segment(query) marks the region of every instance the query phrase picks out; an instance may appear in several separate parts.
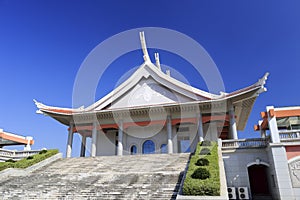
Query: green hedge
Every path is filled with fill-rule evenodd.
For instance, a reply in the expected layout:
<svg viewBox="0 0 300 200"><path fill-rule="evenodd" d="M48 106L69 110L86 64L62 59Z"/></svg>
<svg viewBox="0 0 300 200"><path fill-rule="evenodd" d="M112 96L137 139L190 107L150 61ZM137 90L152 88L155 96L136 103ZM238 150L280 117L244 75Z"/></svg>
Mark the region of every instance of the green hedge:
<svg viewBox="0 0 300 200"><path fill-rule="evenodd" d="M188 169L185 180L184 179L183 191L183 195L206 196L220 196L220 182L219 171L218 154L218 150L217 143L215 142L211 142L211 146L201 146L201 143L198 144L197 147L195 154L191 157ZM208 170L210 175L210 177L204 180L193 178L192 177L192 176L196 170L197 172L199 168L204 168ZM209 162L208 166L202 166L200 167L196 165L197 161L202 158L206 158ZM209 148L210 155L200 155L201 149L203 149L204 148ZM206 151L208 150L203 150Z"/></svg>
<svg viewBox="0 0 300 200"><path fill-rule="evenodd" d="M199 179L203 180L209 178L210 176L210 172L205 168L199 167L201 168L197 168L193 173L191 176L191 177L195 179Z"/></svg>
<svg viewBox="0 0 300 200"><path fill-rule="evenodd" d="M195 164L195 165L200 166L208 166L209 164L209 160L206 158L202 158L198 159L196 163Z"/></svg>
<svg viewBox="0 0 300 200"><path fill-rule="evenodd" d="M50 157L58 153L59 153L58 149L54 149L52 150L42 151L44 152L40 154L36 154L32 156L30 156L19 161L15 162L0 162L0 171L1 171L7 168L26 168L37 163Z"/></svg>
<svg viewBox="0 0 300 200"><path fill-rule="evenodd" d="M210 149L205 147L206 148L201 148L200 152L198 153L201 155L211 155L211 151L210 153L211 150Z"/></svg>
<svg viewBox="0 0 300 200"><path fill-rule="evenodd" d="M201 146L212 146L212 142L210 141L202 141Z"/></svg>

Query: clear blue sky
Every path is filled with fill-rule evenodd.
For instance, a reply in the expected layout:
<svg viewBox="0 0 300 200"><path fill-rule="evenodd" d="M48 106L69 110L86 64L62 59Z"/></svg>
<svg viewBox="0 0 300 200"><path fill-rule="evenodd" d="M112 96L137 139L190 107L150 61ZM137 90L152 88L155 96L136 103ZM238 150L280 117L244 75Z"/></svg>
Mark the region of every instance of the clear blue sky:
<svg viewBox="0 0 300 200"><path fill-rule="evenodd" d="M245 130L238 135L242 137L254 135L253 126L260 118L259 112L264 110L267 105L282 106L300 105L299 85L300 65L300 1L171 1L47 1L21 1L0 0L0 127L7 131L20 134L33 136L36 142L33 148L38 149L43 147L60 149L64 153L68 128L49 118L35 113L36 109L32 99L37 99L45 104L66 107L72 107L72 96L73 84L80 65L91 50L104 40L120 32L139 27L162 27L175 30L184 33L198 42L203 46L213 59L221 73L227 93L252 84L266 72L271 72L267 84L268 91L258 97ZM98 99L113 88L124 72L142 63L141 53L134 52L113 64L107 74L111 78L109 82L102 83L97 93ZM184 62L178 61L173 56L166 54L161 55L162 63L174 67L180 72L186 71ZM203 84L201 79L193 80L193 74L184 74L193 86L202 88ZM79 140L76 136L74 146L79 146ZM80 151L75 149L75 156Z"/></svg>

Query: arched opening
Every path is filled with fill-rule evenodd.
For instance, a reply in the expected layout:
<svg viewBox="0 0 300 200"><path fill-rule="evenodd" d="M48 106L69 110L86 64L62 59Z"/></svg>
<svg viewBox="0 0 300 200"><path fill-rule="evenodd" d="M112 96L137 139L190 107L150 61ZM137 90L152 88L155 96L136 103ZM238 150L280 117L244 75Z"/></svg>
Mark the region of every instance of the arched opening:
<svg viewBox="0 0 300 200"><path fill-rule="evenodd" d="M162 154L164 154L168 153L167 146L166 144L162 144L160 149Z"/></svg>
<svg viewBox="0 0 300 200"><path fill-rule="evenodd" d="M271 196L269 188L268 171L268 167L265 165L259 164L255 164L248 167L248 169L249 180L250 184L251 192L253 199L260 199L263 197L269 197Z"/></svg>
<svg viewBox="0 0 300 200"><path fill-rule="evenodd" d="M144 154L151 154L155 152L155 143L151 140L147 140L143 143L143 147L142 152Z"/></svg>
<svg viewBox="0 0 300 200"><path fill-rule="evenodd" d="M136 145L132 145L130 149L130 154L133 155L137 154L137 149Z"/></svg>

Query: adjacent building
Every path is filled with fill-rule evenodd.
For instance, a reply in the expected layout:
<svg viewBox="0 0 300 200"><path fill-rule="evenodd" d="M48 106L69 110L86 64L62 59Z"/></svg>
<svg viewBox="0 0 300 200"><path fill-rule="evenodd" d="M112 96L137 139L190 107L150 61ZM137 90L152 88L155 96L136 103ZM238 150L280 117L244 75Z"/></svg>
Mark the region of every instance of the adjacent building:
<svg viewBox="0 0 300 200"><path fill-rule="evenodd" d="M222 140L222 151L228 188L237 188L244 187L250 192L248 196L254 199L300 199L300 120L300 107L287 107L275 108L272 106L267 106L265 111L261 112L261 120L253 128L261 133L261 138L255 138L232 140ZM237 189L236 197L239 194Z"/></svg>

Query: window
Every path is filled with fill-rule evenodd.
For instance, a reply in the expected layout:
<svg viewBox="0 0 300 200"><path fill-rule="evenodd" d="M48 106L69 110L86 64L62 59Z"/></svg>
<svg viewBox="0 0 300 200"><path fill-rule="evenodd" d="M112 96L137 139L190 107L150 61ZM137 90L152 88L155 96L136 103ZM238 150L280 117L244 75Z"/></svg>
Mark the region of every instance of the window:
<svg viewBox="0 0 300 200"><path fill-rule="evenodd" d="M155 152L155 145L153 141L151 140L146 140L143 144L143 154L151 154Z"/></svg>
<svg viewBox="0 0 300 200"><path fill-rule="evenodd" d="M162 154L167 153L168 153L167 146L166 144L162 144L161 146L161 150L160 148Z"/></svg>
<svg viewBox="0 0 300 200"><path fill-rule="evenodd" d="M178 142L178 152L181 153L186 153L190 152L190 141L189 136L180 136L179 134L177 138Z"/></svg>
<svg viewBox="0 0 300 200"><path fill-rule="evenodd" d="M188 132L190 130L189 127L178 127L177 130L177 132Z"/></svg>
<svg viewBox="0 0 300 200"><path fill-rule="evenodd" d="M132 145L130 149L130 154L133 155L137 154L137 149L136 145Z"/></svg>

